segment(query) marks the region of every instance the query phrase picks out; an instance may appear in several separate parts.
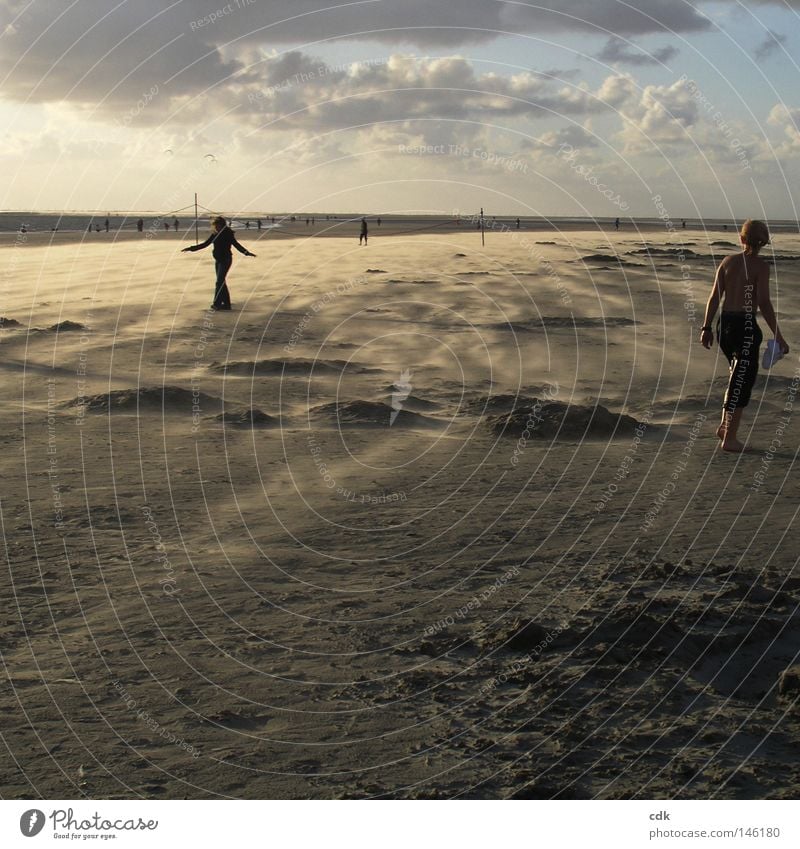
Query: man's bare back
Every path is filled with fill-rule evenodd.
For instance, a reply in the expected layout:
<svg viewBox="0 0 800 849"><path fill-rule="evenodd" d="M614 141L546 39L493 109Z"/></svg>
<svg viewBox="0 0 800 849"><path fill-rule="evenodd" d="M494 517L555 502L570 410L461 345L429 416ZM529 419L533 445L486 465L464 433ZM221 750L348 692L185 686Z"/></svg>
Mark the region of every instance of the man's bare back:
<svg viewBox="0 0 800 849"><path fill-rule="evenodd" d="M717 270L717 283L719 287L719 297L723 299L722 308L726 311L736 312L755 311L764 301L761 293L765 293L768 301L769 265L759 257L742 253L725 257Z"/></svg>

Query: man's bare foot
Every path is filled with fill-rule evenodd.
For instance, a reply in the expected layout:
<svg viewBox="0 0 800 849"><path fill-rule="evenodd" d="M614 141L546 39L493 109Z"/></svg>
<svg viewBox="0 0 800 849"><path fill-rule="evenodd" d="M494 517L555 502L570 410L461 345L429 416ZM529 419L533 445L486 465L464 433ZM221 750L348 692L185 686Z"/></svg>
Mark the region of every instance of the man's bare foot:
<svg viewBox="0 0 800 849"><path fill-rule="evenodd" d="M721 446L721 450L733 453L743 453L747 450L744 444L735 439L730 439L724 438Z"/></svg>

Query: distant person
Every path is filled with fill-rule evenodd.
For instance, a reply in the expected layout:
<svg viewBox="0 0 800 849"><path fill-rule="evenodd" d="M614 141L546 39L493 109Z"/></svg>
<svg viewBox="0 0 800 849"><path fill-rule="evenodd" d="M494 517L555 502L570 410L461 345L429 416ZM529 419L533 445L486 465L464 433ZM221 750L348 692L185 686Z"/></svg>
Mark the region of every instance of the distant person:
<svg viewBox="0 0 800 849"><path fill-rule="evenodd" d="M381 219L379 216L376 221L377 226L380 227L381 225Z"/></svg>
<svg viewBox="0 0 800 849"><path fill-rule="evenodd" d="M315 226L315 217L312 217L311 219L311 223L312 227Z"/></svg>
<svg viewBox="0 0 800 849"><path fill-rule="evenodd" d="M104 223L105 225L105 231L108 232L109 232L109 219L107 216Z"/></svg>
<svg viewBox="0 0 800 849"><path fill-rule="evenodd" d="M213 256L215 260L216 279L214 299L211 308L215 310L231 310L230 296L226 281L227 274L232 266L232 253L231 248L235 247L239 252L249 257L257 256L245 248L236 240L234 231L227 225L225 218L220 216L213 220L213 231L206 241L200 244L184 248L182 252L192 252L201 250L213 244Z"/></svg>
<svg viewBox="0 0 800 849"><path fill-rule="evenodd" d="M271 223L274 225L276 223L276 219L273 215L271 218Z"/></svg>
<svg viewBox="0 0 800 849"><path fill-rule="evenodd" d="M615 219L615 223L614 225L616 230L618 231L620 226L620 220L618 217Z"/></svg>
<svg viewBox="0 0 800 849"><path fill-rule="evenodd" d="M137 229L139 233L143 232L144 222L142 218L137 219Z"/></svg>
<svg viewBox="0 0 800 849"><path fill-rule="evenodd" d="M366 247L368 239L368 226L366 218L362 217L361 221L359 241L359 245L363 243Z"/></svg>
<svg viewBox="0 0 800 849"><path fill-rule="evenodd" d="M520 219L518 216L516 219L516 229L518 229L519 231L521 224Z"/></svg>
<svg viewBox="0 0 800 849"><path fill-rule="evenodd" d="M169 232L169 222L165 221L164 224L165 232Z"/></svg>
<svg viewBox="0 0 800 849"><path fill-rule="evenodd" d="M179 226L179 221L176 216L173 222L173 224L175 232L178 232Z"/></svg>
<svg viewBox="0 0 800 849"><path fill-rule="evenodd" d="M728 230L728 225L726 224L724 224L723 227L724 232L727 232Z"/></svg>
<svg viewBox="0 0 800 849"><path fill-rule="evenodd" d="M682 225L682 229L686 229L686 222L684 218L682 221L681 227Z"/></svg>
<svg viewBox="0 0 800 849"><path fill-rule="evenodd" d="M257 229L260 231L262 228L262 221L259 217L259 219L257 219Z"/></svg>
<svg viewBox="0 0 800 849"><path fill-rule="evenodd" d="M250 222L248 219L245 224L246 229L249 230L250 228Z"/></svg>
<svg viewBox="0 0 800 849"><path fill-rule="evenodd" d="M779 329L769 293L770 266L758 256L761 249L769 243L768 227L761 221L748 220L743 224L740 236L744 251L726 257L719 265L705 312L704 324L701 330L701 344L709 350L713 343L712 322L721 301L722 309L717 325L717 340L730 365L729 383L724 398L721 423L716 431L723 450L738 453L746 450L737 436L743 410L749 404L752 388L758 372L759 348L763 337L756 320L756 314L759 309L784 354L788 353L789 348Z"/></svg>
<svg viewBox="0 0 800 849"><path fill-rule="evenodd" d="M310 224L310 219L308 218L306 218L305 221L306 226L308 227Z"/></svg>

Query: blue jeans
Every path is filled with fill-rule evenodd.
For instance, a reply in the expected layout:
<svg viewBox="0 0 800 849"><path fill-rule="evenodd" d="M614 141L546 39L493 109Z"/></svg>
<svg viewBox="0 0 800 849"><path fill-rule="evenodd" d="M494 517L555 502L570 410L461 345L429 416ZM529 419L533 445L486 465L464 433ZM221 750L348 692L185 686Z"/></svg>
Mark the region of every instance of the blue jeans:
<svg viewBox="0 0 800 849"><path fill-rule="evenodd" d="M213 306L218 307L230 307L231 304L229 291L226 282L226 276L232 265L232 257L221 260L216 260L215 264L216 270L216 285Z"/></svg>

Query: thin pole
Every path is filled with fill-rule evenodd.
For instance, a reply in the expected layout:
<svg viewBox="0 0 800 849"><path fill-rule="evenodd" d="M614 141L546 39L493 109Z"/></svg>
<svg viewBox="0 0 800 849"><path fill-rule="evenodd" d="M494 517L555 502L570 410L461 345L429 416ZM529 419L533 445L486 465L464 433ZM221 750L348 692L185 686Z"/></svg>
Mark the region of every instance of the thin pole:
<svg viewBox="0 0 800 849"><path fill-rule="evenodd" d="M195 225L196 245L199 244L198 227L198 210L197 193L195 192L194 196L195 218Z"/></svg>
<svg viewBox="0 0 800 849"><path fill-rule="evenodd" d="M485 246L484 223L484 211L481 207L480 214L481 232L482 246Z"/></svg>

